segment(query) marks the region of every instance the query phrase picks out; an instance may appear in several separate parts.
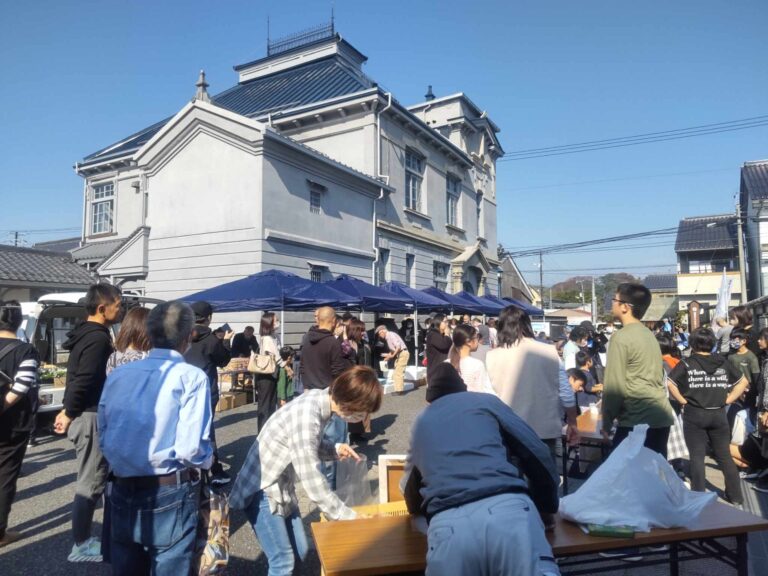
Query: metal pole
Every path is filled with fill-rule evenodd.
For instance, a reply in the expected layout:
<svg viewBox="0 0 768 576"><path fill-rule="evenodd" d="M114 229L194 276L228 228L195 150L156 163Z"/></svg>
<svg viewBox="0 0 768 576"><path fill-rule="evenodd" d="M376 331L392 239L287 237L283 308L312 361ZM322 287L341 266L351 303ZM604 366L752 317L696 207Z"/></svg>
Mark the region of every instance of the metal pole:
<svg viewBox="0 0 768 576"><path fill-rule="evenodd" d="M591 314L593 326L597 322L596 313L597 309L596 302L595 279L593 275L591 279L593 284L591 285L592 291L592 295Z"/></svg>
<svg viewBox="0 0 768 576"><path fill-rule="evenodd" d="M418 304L414 303L414 336L415 340L414 361L414 366L418 367L419 340L419 331L418 310L417 305Z"/></svg>
<svg viewBox="0 0 768 576"><path fill-rule="evenodd" d="M543 286L543 253L539 251L539 257L540 279L540 302L543 308L544 299Z"/></svg>
<svg viewBox="0 0 768 576"><path fill-rule="evenodd" d="M737 199L736 207L737 225L738 255L741 290L741 304L747 303L746 275L745 264L742 225L741 208Z"/></svg>
<svg viewBox="0 0 768 576"><path fill-rule="evenodd" d="M284 335L284 312L282 309L280 312L280 338L281 346L285 346Z"/></svg>

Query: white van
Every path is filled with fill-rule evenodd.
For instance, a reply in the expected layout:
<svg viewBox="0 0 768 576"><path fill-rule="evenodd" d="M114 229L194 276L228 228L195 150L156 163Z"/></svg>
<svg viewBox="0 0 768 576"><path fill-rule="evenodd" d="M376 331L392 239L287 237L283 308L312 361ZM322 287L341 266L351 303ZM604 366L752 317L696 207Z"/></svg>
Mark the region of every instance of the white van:
<svg viewBox="0 0 768 576"><path fill-rule="evenodd" d="M84 291L52 294L41 297L31 311L28 306L23 323L24 339L34 345L40 357L42 379L39 395L39 413L59 412L63 406L64 386L54 386L54 375L59 374L61 379L65 375L69 352L62 347L69 332L86 319L87 315L83 301L86 295ZM162 301L148 299L126 293L123 297L123 309L126 310L138 305L156 304ZM118 333L119 323L112 326L113 337ZM22 314L26 309L22 304Z"/></svg>

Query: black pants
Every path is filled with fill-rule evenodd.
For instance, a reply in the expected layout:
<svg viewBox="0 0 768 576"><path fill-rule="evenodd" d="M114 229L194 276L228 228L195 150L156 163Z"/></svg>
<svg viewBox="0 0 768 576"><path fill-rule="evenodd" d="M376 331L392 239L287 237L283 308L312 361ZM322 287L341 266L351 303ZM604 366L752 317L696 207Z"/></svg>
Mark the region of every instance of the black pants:
<svg viewBox="0 0 768 576"><path fill-rule="evenodd" d="M13 434L7 438L0 439L0 537L4 536L16 490L17 480L19 476L29 437L29 433Z"/></svg>
<svg viewBox="0 0 768 576"><path fill-rule="evenodd" d="M663 427L659 428L649 428L646 435L644 446L660 454L666 459L667 457L667 444L669 436L670 427ZM622 427L618 427L613 439L613 448L616 448L628 435L633 429L633 427Z"/></svg>
<svg viewBox="0 0 768 576"><path fill-rule="evenodd" d="M276 411L277 403L277 380L273 375L257 374L255 382L255 386L258 397L257 420L258 431L259 433L271 415Z"/></svg>
<svg viewBox="0 0 768 576"><path fill-rule="evenodd" d="M708 410L686 405L683 412L684 436L690 455L691 490L705 492L705 459L708 443L712 448L715 459L723 471L727 498L733 503L742 503L743 499L737 467L730 456L730 444L731 434L725 409L718 409Z"/></svg>

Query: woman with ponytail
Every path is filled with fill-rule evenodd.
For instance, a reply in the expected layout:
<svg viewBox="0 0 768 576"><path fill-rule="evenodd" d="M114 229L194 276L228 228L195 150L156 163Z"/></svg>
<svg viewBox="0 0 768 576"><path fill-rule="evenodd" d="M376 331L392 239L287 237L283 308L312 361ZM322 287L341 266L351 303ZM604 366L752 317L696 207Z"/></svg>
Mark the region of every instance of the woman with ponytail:
<svg viewBox="0 0 768 576"><path fill-rule="evenodd" d="M447 361L451 363L463 380L469 392L482 392L495 394L483 362L469 355L479 347L479 333L473 326L462 324L457 326L452 335L452 343Z"/></svg>

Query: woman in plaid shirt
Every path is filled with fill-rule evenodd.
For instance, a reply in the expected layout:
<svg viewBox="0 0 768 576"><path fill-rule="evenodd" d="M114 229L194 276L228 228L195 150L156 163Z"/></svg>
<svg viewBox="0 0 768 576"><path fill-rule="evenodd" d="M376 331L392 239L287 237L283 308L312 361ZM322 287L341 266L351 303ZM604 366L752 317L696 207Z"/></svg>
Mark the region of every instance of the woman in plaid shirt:
<svg viewBox="0 0 768 576"><path fill-rule="evenodd" d="M269 568L268 576L290 576L293 572L295 557L304 560L308 549L307 541L299 511L295 485L300 479L308 496L330 520L355 519L356 513L345 505L331 490L323 473L321 460L352 458L359 460L359 456L346 444L333 445L324 440L323 432L333 413L350 423L362 421L368 414L378 411L382 400L382 390L374 371L369 367L355 366L339 375L328 389L309 390L270 417L256 439L237 478L230 496L230 507L244 511L268 560Z"/></svg>

